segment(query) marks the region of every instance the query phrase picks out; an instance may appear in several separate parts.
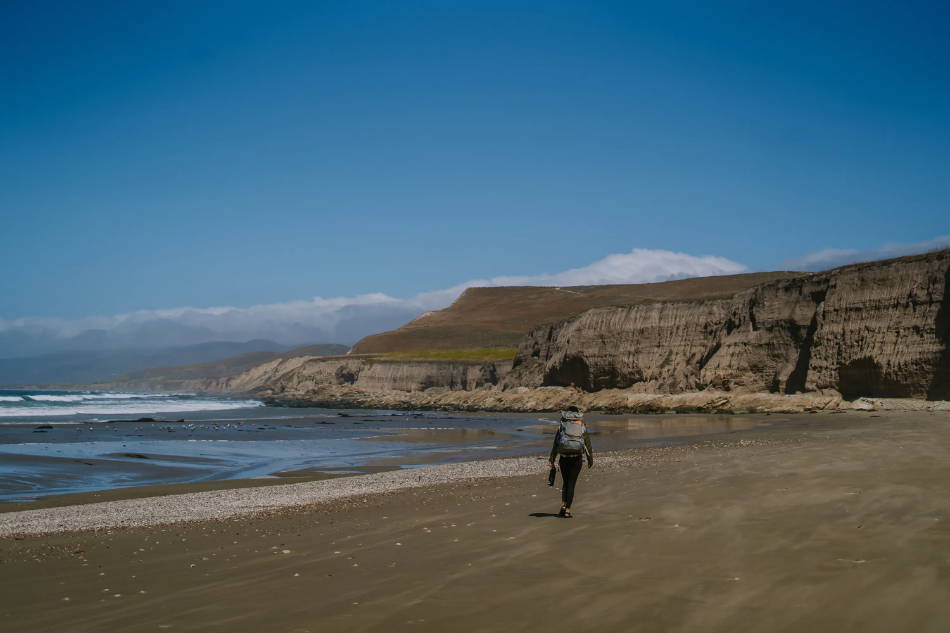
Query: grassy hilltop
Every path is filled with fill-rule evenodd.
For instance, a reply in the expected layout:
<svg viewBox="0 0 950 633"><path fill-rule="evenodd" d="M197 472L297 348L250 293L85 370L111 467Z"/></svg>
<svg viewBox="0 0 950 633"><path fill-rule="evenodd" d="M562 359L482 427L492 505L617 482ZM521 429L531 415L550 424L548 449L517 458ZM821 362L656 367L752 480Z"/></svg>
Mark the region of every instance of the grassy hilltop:
<svg viewBox="0 0 950 633"><path fill-rule="evenodd" d="M657 301L726 298L758 284L801 274L790 272L769 272L685 279L658 283L559 287L496 287L467 289L449 308L426 314L395 330L365 337L353 347L353 354L381 354L394 359L476 360L495 354L490 360L498 360L503 352L509 358L523 336L536 326L559 321L596 307L634 304Z"/></svg>

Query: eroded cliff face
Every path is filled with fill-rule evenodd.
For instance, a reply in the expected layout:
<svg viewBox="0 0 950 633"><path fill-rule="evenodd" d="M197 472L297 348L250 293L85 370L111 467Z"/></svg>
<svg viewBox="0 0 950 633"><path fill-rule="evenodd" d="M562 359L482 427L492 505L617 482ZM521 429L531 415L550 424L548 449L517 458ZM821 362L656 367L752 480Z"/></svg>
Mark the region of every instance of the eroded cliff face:
<svg viewBox="0 0 950 633"><path fill-rule="evenodd" d="M587 391L614 388L653 393L676 393L709 389L729 391L790 393L835 390L848 399L860 396L944 399L950 397L948 345L950 338L950 249L936 253L859 265L763 284L726 300L663 303L591 310L557 325L537 328L522 342L511 373L503 383L504 387L574 386Z"/></svg>
<svg viewBox="0 0 950 633"><path fill-rule="evenodd" d="M843 399L874 398L950 399L950 250L930 254L851 266L821 273L776 279L727 298L683 301L657 301L622 307L598 307L563 322L536 328L522 341L514 362L393 361L371 356L294 358L267 363L238 376L194 386L194 390L251 393L292 402L308 402L336 406L495 408L556 405L591 393L588 405L628 410L691 407L701 410L770 410L778 405L734 400L742 394L806 394L794 407L837 408ZM702 394L696 402L664 399L649 394Z"/></svg>
<svg viewBox="0 0 950 633"><path fill-rule="evenodd" d="M267 394L303 394L328 386L352 387L366 391L392 391L415 392L431 390L466 391L496 387L504 377L511 365L511 361L492 363L430 361L388 361L375 358L336 358L302 357L267 363L233 378L206 384L202 391L233 392Z"/></svg>
<svg viewBox="0 0 950 633"><path fill-rule="evenodd" d="M708 353L710 340L714 337L730 306L728 301L717 300L704 302L660 303L619 308L600 308L588 311L576 318L557 325L538 328L522 343L506 386L575 386L586 391L596 391L607 388L632 388L644 392L699 389L702 358Z"/></svg>
<svg viewBox="0 0 950 633"><path fill-rule="evenodd" d="M847 269L832 277L829 292L820 312L810 360L806 389L836 388L846 396L884 396L945 398L950 387L945 370L948 351L947 313L950 308L950 250L907 262L900 260Z"/></svg>

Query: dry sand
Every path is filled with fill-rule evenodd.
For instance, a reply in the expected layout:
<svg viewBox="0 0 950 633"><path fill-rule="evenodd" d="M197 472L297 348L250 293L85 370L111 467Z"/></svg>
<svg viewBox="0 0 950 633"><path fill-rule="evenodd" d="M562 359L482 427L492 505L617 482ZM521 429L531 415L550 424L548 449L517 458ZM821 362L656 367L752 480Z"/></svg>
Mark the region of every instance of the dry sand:
<svg viewBox="0 0 950 633"><path fill-rule="evenodd" d="M163 526L0 539L0 621L14 631L289 631L539 631L575 628L586 631L887 631L950 631L950 414L918 413L803 415L794 425L703 439L684 446L636 451L582 473L573 520L555 518L557 493L544 485L543 461L536 475L455 482L269 512L255 516Z"/></svg>

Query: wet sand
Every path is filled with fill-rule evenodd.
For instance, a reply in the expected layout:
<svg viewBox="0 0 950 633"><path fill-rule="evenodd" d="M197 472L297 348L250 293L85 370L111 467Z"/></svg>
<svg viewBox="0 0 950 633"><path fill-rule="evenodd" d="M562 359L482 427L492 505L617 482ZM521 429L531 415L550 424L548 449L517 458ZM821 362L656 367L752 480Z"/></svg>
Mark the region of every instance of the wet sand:
<svg viewBox="0 0 950 633"><path fill-rule="evenodd" d="M412 429L392 431L390 435L376 435L359 439L362 441L386 441L424 443L453 443L458 444L480 440L503 439L518 439L516 435L508 433L494 431L487 429Z"/></svg>
<svg viewBox="0 0 950 633"><path fill-rule="evenodd" d="M137 499L168 495L280 485L337 478L352 475L348 473L334 473L315 470L301 470L299 471L287 471L271 477L148 485L78 493L55 495L40 498L34 501L0 503L0 523L4 514L16 512L131 499ZM389 470L393 467L363 467L351 474L356 474Z"/></svg>
<svg viewBox="0 0 950 633"><path fill-rule="evenodd" d="M950 415L927 413L803 415L790 425L697 439L689 444L633 450L612 466L582 472L573 520L556 519L557 491L546 487L543 459L535 476L452 483L271 512L260 516L168 526L0 539L0 618L16 631L478 631L594 630L599 631L947 631L950 624Z"/></svg>

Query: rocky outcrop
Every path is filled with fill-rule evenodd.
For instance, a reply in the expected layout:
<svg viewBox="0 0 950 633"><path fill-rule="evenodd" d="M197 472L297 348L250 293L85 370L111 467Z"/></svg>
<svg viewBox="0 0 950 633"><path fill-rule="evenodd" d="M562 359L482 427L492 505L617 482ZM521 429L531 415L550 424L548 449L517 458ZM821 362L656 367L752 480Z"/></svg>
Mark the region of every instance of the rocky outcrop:
<svg viewBox="0 0 950 633"><path fill-rule="evenodd" d="M423 361L367 361L353 386L373 391L392 390L412 392L439 389L458 391L468 391L496 387L510 368L512 361L482 363L468 362Z"/></svg>
<svg viewBox="0 0 950 633"><path fill-rule="evenodd" d="M936 402L917 399L893 399L859 398L849 402L836 393L781 394L724 392L715 390L674 394L647 394L618 389L607 389L596 392L586 392L566 387L516 388L508 391L484 389L472 391L455 391L433 390L411 392L391 391L372 392L350 386L322 385L313 390L298 394L286 393L264 399L278 405L338 408L374 408L404 410L489 411L524 412L559 411L571 405L609 413L656 413L665 412L688 413L784 413L900 410L950 412L950 402Z"/></svg>
<svg viewBox="0 0 950 633"><path fill-rule="evenodd" d="M861 396L945 399L950 394L948 359L950 307L950 250L917 256L850 266L821 273L770 282L742 292L730 300L667 302L591 310L555 325L535 328L520 345L513 368L502 386L574 386L586 391L616 388L639 392L672 393L716 389L725 391L785 393L835 391L849 399Z"/></svg>
<svg viewBox="0 0 950 633"><path fill-rule="evenodd" d="M393 361L372 357L355 357L344 358L303 357L277 361L262 365L231 379L206 383L200 391L260 394L297 394L308 393L327 386L351 387L371 392L384 391L416 392L429 390L462 391L496 388L505 376L512 361L500 362L425 361Z"/></svg>

